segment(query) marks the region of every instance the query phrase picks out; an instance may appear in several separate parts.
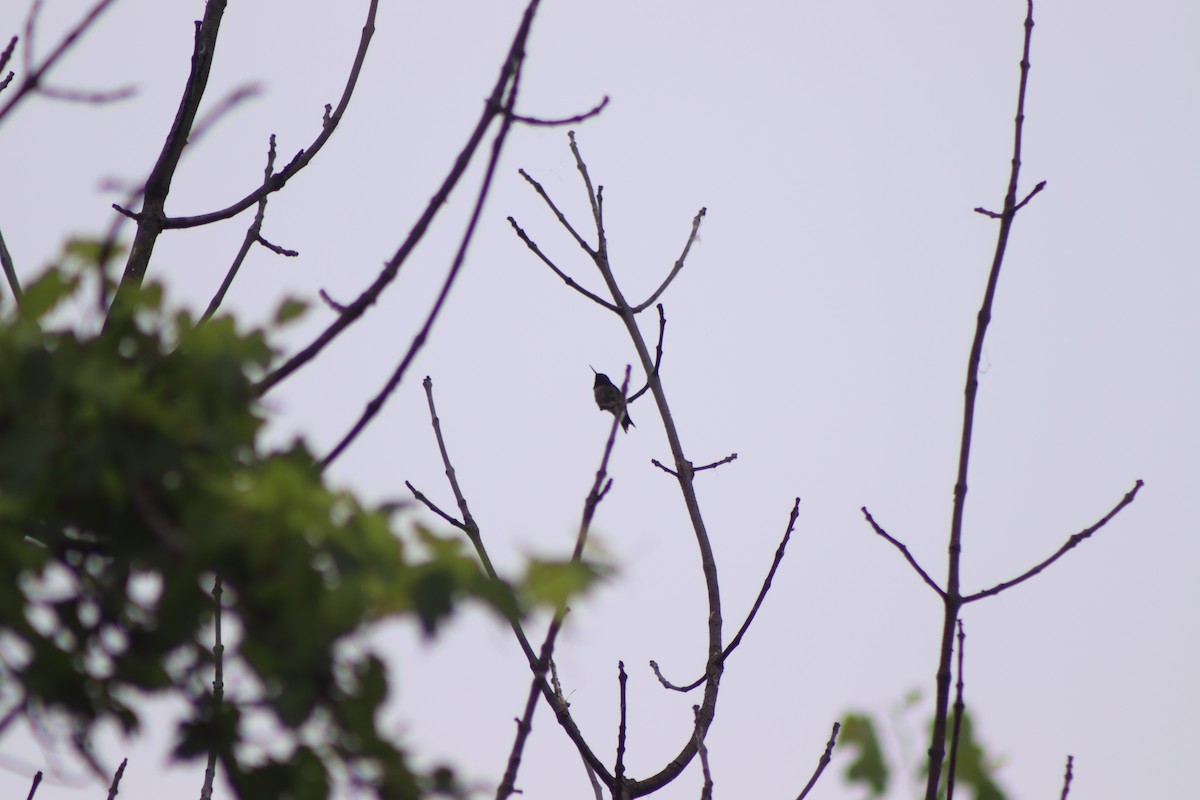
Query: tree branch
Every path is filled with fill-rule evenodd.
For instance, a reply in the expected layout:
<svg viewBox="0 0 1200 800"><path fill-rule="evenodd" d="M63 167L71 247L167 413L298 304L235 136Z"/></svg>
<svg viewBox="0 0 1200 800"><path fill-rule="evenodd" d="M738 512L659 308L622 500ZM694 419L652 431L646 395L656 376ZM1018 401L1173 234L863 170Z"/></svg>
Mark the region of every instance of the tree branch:
<svg viewBox="0 0 1200 800"><path fill-rule="evenodd" d="M642 303L632 309L634 313L639 313L649 307L667 288L682 269L688 254L697 237L701 221L706 214L706 208L701 208L694 218L691 231L680 256L675 263L671 271L663 282L653 294Z"/></svg>
<svg viewBox="0 0 1200 800"><path fill-rule="evenodd" d="M832 726L831 736L822 755L819 760L817 768L804 788L797 797L797 800L804 800L812 789L831 760L832 754L840 728L840 723L836 722Z"/></svg>
<svg viewBox="0 0 1200 800"><path fill-rule="evenodd" d="M887 533L874 519L865 506L860 509L867 520L877 534L889 542L901 552L912 567L935 592L944 597L945 593L919 564L904 544Z"/></svg>
<svg viewBox="0 0 1200 800"><path fill-rule="evenodd" d="M1017 577L963 598L964 604L995 595L1027 580L1040 573L1070 550L1102 528L1122 510L1133 501L1144 484L1139 478L1131 490L1102 518L1091 526L1073 535L1051 556Z"/></svg>

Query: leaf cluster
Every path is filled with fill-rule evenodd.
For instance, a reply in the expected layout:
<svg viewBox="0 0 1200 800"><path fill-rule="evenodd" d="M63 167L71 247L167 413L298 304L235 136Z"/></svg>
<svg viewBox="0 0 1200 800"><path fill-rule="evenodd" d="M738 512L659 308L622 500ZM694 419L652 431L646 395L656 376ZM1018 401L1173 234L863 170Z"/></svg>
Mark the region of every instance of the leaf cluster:
<svg viewBox="0 0 1200 800"><path fill-rule="evenodd" d="M407 538L396 533L404 509L394 504L371 509L323 482L320 465L301 441L271 452L258 445L266 419L253 387L274 356L263 330L241 332L228 316L197 323L185 312L165 313L160 289L149 283L94 335L52 326L53 312L81 289L80 273L55 267L29 286L20 303L0 318L0 652L5 700L31 712L64 715L83 742L98 722L115 719L128 734L138 730L137 695L169 692L184 697L192 710L180 727L177 758L215 753L240 796L324 797L335 776L388 797L417 797L425 784L407 768L403 753L377 727L378 712L388 693L387 667L364 646L347 646L373 622L396 617L413 619L431 636L464 597L479 599L508 620L520 615L525 598L554 603L559 571L532 570L526 587L488 578L460 543L421 529ZM264 756L245 745L247 721L266 714L287 741ZM238 692L228 692L212 677L224 666L240 675ZM212 646L219 601L227 647ZM448 786L442 771L426 783Z"/></svg>

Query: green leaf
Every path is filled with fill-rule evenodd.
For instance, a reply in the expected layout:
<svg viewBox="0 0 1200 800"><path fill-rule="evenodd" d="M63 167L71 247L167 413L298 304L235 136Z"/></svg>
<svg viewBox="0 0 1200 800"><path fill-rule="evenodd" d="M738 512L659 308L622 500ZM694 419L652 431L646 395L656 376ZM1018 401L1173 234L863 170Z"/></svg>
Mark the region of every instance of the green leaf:
<svg viewBox="0 0 1200 800"><path fill-rule="evenodd" d="M274 313L273 322L274 326L281 326L294 321L301 317L308 310L308 303L297 298L291 297L287 297L279 304Z"/></svg>
<svg viewBox="0 0 1200 800"><path fill-rule="evenodd" d="M872 797L880 797L886 793L889 776L889 772L876 731L874 721L868 715L851 713L843 719L839 744L843 749L848 748L855 751L855 756L845 772L847 782L865 784Z"/></svg>
<svg viewBox="0 0 1200 800"><path fill-rule="evenodd" d="M520 585L520 591L529 603L557 608L565 606L570 599L581 594L596 583L602 576L602 569L599 565L584 561L559 561L531 560L527 566L526 573Z"/></svg>
<svg viewBox="0 0 1200 800"><path fill-rule="evenodd" d="M79 277L69 274L58 268L51 268L25 287L20 307L21 316L39 321L72 294L79 285Z"/></svg>

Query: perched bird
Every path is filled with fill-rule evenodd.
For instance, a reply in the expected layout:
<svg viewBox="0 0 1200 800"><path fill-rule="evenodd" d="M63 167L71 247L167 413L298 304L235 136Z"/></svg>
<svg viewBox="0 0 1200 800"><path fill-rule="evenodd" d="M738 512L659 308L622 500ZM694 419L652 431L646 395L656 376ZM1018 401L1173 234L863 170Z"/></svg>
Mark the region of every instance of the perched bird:
<svg viewBox="0 0 1200 800"><path fill-rule="evenodd" d="M595 376L593 390L595 400L599 409L613 413L619 419L623 430L627 432L629 426L634 424L628 415L625 398L618 387L604 374L597 372L593 369Z"/></svg>

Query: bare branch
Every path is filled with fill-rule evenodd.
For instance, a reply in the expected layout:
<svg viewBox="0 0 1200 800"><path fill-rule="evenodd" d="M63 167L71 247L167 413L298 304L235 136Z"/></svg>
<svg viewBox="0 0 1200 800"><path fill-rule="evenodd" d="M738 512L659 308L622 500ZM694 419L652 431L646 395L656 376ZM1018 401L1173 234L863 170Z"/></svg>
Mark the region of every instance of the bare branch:
<svg viewBox="0 0 1200 800"><path fill-rule="evenodd" d="M116 102L127 99L136 95L137 91L136 87L131 85L109 90L96 90L92 91L52 87L43 85L39 90L39 94L47 98L61 101L100 105Z"/></svg>
<svg viewBox="0 0 1200 800"><path fill-rule="evenodd" d="M259 202L255 216L247 230L239 250L224 279L201 318L201 322L210 319L218 309L252 246L259 239L268 197L264 196ZM264 183L269 181L273 173L276 154L276 136L270 134L267 163L264 172Z"/></svg>
<svg viewBox="0 0 1200 800"><path fill-rule="evenodd" d="M405 480L405 485L412 493L416 499L448 523L457 528L471 534L466 525L443 510L435 504L425 495L414 487L411 482Z"/></svg>
<svg viewBox="0 0 1200 800"><path fill-rule="evenodd" d="M769 590L776 572L782 561L791 535L798 517L800 499L798 496L790 513L789 520L784 535L777 548L774 558L758 595L741 627L722 653L722 660L727 659L740 643L764 601ZM661 684L668 689L681 692L691 691L703 683L707 676L703 676L687 686L681 687L672 684L664 678L657 664L651 660L650 665Z"/></svg>
<svg viewBox="0 0 1200 800"><path fill-rule="evenodd" d="M281 246L272 243L259 234L256 238L256 242L271 251L279 255L290 258L299 256L301 254L298 251L285 248Z"/></svg>
<svg viewBox="0 0 1200 800"><path fill-rule="evenodd" d="M527 659L535 678L540 674L539 688L555 713L559 723L572 741L592 774L599 774L606 784L611 784L612 780L603 763L591 750L570 714L568 706L555 679L554 685L545 679L545 674L519 620L510 619L510 626ZM405 483L418 499L444 518L464 530L475 549L485 572L491 581L500 580L484 544L480 529L472 516L449 455L434 402L431 379L427 376L423 382L429 406L431 421L447 477L465 521L460 524L417 493L411 483ZM597 503L611 484L610 480L600 491ZM609 443L610 448L615 436L615 429ZM553 670L552 658L548 667Z"/></svg>
<svg viewBox="0 0 1200 800"><path fill-rule="evenodd" d="M538 246L516 222L514 218L509 215L508 220L518 236L536 256L570 287L609 310L615 312L617 311L616 307L602 298L579 285L542 252Z"/></svg>
<svg viewBox="0 0 1200 800"><path fill-rule="evenodd" d="M810 792L831 760L832 754L840 728L840 723L836 722L832 726L831 736L822 755L819 760L817 768L804 788L797 797L797 800L803 800Z"/></svg>
<svg viewBox="0 0 1200 800"><path fill-rule="evenodd" d="M954 722L952 730L946 788L946 800L953 800L955 784L958 750L960 741L963 716L965 712L965 706L963 698L964 690L963 672L965 635L961 618L957 622L958 634L956 696L954 706Z"/></svg>
<svg viewBox="0 0 1200 800"><path fill-rule="evenodd" d="M940 595L944 597L945 593L941 588L918 563L905 545L890 535L880 526L876 522L865 506L860 509L876 533L895 546L904 556L908 562L924 581Z"/></svg>
<svg viewBox="0 0 1200 800"><path fill-rule="evenodd" d="M627 683L628 677L624 667L623 661L618 661L619 703L619 719L615 766L614 771L614 787L613 794L614 800L625 800L625 766L624 762L626 746L627 724Z"/></svg>
<svg viewBox="0 0 1200 800"><path fill-rule="evenodd" d="M936 694L933 724L928 751L925 800L937 800L944 754L950 687L950 666L955 628L962 602L960 583L963 523L968 486L967 482L978 389L978 375L987 329L989 325L999 277L1018 204L1016 195L1020 174L1026 95L1029 75L1032 32L1034 25L1032 0L1027 0L1027 5L1014 130L1011 168L994 253L985 291L980 307L965 380L963 419L948 548L947 582L943 596L943 624L936 681Z"/></svg>
<svg viewBox="0 0 1200 800"><path fill-rule="evenodd" d="M214 717L220 712L224 697L223 666L224 647L222 637L223 597L223 581L218 575L214 581L212 593L214 604L214 644L212 649L214 658L214 670L212 702ZM215 779L218 754L216 748L209 750L200 800L211 800L213 787Z"/></svg>
<svg viewBox="0 0 1200 800"><path fill-rule="evenodd" d="M606 94L601 102L588 111L567 118L551 119L545 119L515 114L510 115L513 121L533 126L554 127L578 123L599 115L609 102L610 98Z"/></svg>
<svg viewBox="0 0 1200 800"><path fill-rule="evenodd" d="M320 298L335 312L341 314L346 312L347 306L336 301L330 296L326 290L322 288L318 292Z"/></svg>
<svg viewBox="0 0 1200 800"><path fill-rule="evenodd" d="M725 464L730 463L738 458L738 454L735 452L715 462L694 468L694 472L713 469Z"/></svg>
<svg viewBox="0 0 1200 800"><path fill-rule="evenodd" d="M1091 526L1073 535L1051 556L1018 577L963 598L964 603L974 602L985 597L992 596L1027 580L1038 574L1061 557L1068 551L1101 529L1123 509L1133 501L1144 484L1139 478L1131 490L1102 518Z"/></svg>
<svg viewBox="0 0 1200 800"><path fill-rule="evenodd" d="M128 759L127 758L122 760L114 775L108 791L107 800L115 800L118 794L120 781L126 768Z"/></svg>
<svg viewBox="0 0 1200 800"><path fill-rule="evenodd" d="M1068 800L1069 791L1073 776L1073 756L1068 754L1067 758L1063 784L1060 800Z"/></svg>
<svg viewBox="0 0 1200 800"><path fill-rule="evenodd" d="M375 22L378 0L371 0L357 50L341 96L336 109L331 112L328 104L322 119L321 131L307 148L300 150L286 166L267 183L221 210L205 214L163 219L163 229L175 229L201 226L233 217L260 201L264 196L281 189L298 173L308 165L333 134L346 111L356 86L375 28Z"/></svg>
<svg viewBox="0 0 1200 800"><path fill-rule="evenodd" d="M14 93L0 109L0 123L18 103L38 88L44 77L49 71L93 24L104 11L113 4L114 0L100 0L81 20L75 27L70 30L43 61L37 65L33 65L32 39L34 21L41 4L40 0L32 6L26 25L26 37L24 58L25 64L25 75ZM8 61L17 37L13 37L5 51L3 61Z"/></svg>
<svg viewBox="0 0 1200 800"><path fill-rule="evenodd" d="M660 296L679 273L683 267L688 254L697 237L701 221L706 214L706 208L701 208L694 218L691 231L680 256L675 263L670 273L656 291L646 300L633 308L634 314L639 313L647 308Z"/></svg>
<svg viewBox="0 0 1200 800"><path fill-rule="evenodd" d="M525 42L529 32L529 21L537 3L532 1L515 35L488 103L476 126L446 177L401 245L372 284L357 297L334 322L312 342L270 373L255 386L260 396L266 393L310 361L360 317L372 305L397 275L401 267L426 233L433 219L445 205L451 192L465 172L497 112L496 108L509 108L515 98L519 67L523 60ZM489 186L500 146L509 127L507 116L493 144L493 154L485 180L485 188ZM436 313L455 276L453 272L445 285L435 308ZM507 91L510 96L508 102L501 103ZM476 216L481 205L483 194L476 206ZM468 233L463 240L464 246L470 237Z"/></svg>
<svg viewBox="0 0 1200 800"><path fill-rule="evenodd" d="M713 793L713 783L709 764L707 747L703 738L698 734L701 729L699 723L700 705L692 705L695 719L696 747L700 761L703 780L701 794L701 800L711 800Z"/></svg>
<svg viewBox="0 0 1200 800"><path fill-rule="evenodd" d="M660 302L657 306L659 317L659 331L653 370L652 373L657 377L660 367L663 354L663 345L666 323L665 311L663 306ZM627 405L636 400L648 391L650 387L650 381L648 377L645 385L637 392L627 399Z"/></svg>
<svg viewBox="0 0 1200 800"><path fill-rule="evenodd" d="M530 184L547 205L560 223L573 237L582 249L592 257L595 257L596 252L583 238L568 221L565 216L549 196L544 187L523 169L519 169L518 173Z"/></svg>
<svg viewBox="0 0 1200 800"><path fill-rule="evenodd" d="M492 143L492 150L466 230L436 299L422 326L382 390L370 401L357 421L337 445L322 461L322 469L326 468L357 438L383 406L398 386L412 361L424 345L433 326L465 261L468 248L472 240L499 161L500 154L511 127L511 120L505 115ZM531 0L525 14L513 53L511 78L504 103L505 110L510 113L517 99L525 52L524 45L539 0ZM339 321L347 318L348 314L340 317Z"/></svg>
<svg viewBox="0 0 1200 800"><path fill-rule="evenodd" d="M43 772L39 769L35 774L32 780L32 784L29 792L27 796L27 800L33 800L35 794L43 778Z"/></svg>

